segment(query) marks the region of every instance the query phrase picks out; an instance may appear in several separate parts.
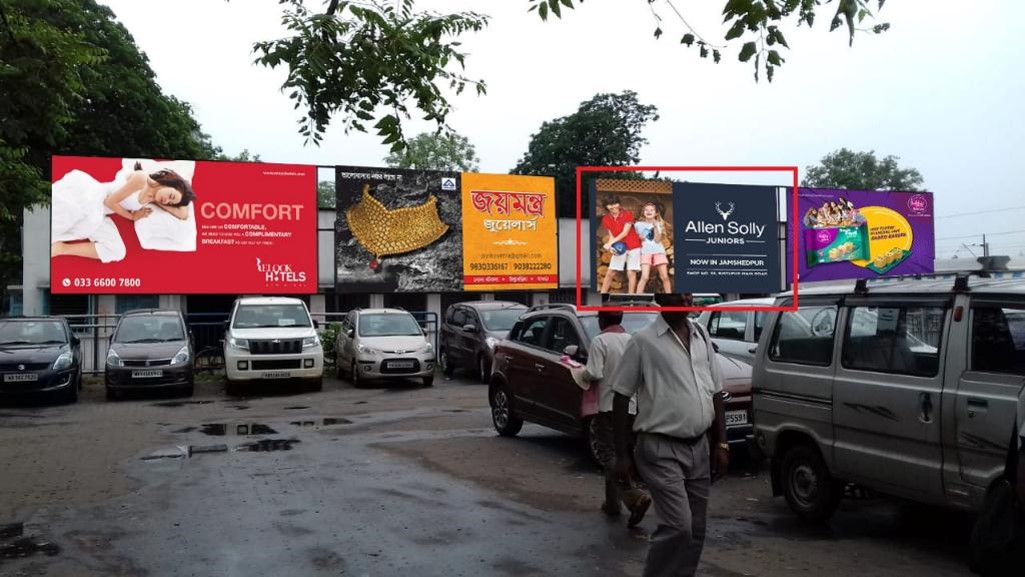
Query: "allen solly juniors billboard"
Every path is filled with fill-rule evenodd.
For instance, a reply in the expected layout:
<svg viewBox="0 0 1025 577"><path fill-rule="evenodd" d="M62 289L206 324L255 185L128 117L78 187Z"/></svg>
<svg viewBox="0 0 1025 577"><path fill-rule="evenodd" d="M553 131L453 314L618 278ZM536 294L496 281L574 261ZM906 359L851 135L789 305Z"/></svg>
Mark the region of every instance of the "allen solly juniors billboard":
<svg viewBox="0 0 1025 577"><path fill-rule="evenodd" d="M51 241L51 293L180 293L315 293L317 289L317 225L316 166L279 164L54 156L52 163Z"/></svg>
<svg viewBox="0 0 1025 577"><path fill-rule="evenodd" d="M934 273L935 258L933 194L928 192L895 192L799 188L797 212L798 271L801 282L921 274ZM793 194L788 194L788 214L793 215Z"/></svg>

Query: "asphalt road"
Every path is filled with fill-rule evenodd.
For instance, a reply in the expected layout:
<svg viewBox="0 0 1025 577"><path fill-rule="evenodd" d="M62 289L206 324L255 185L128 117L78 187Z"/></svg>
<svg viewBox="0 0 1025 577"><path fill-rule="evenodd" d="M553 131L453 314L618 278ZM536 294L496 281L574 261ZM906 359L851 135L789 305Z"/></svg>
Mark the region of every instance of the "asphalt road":
<svg viewBox="0 0 1025 577"><path fill-rule="evenodd" d="M227 398L219 382L200 383L195 397L184 399L147 396L107 403L100 387L89 386L76 406L48 406L30 402L0 405L0 576L40 575L73 576L438 575L640 575L649 534L657 524L653 513L633 532L599 514L602 480L577 440L531 424L515 439L498 438L491 427L485 387L464 381L439 379L431 389L409 382L357 390L342 382L327 380L324 392L309 394L264 390L249 398ZM730 476L714 486L702 574L714 577L820 575L845 576L971 575L963 564L971 519L959 514L882 499L849 500L829 524L811 527L796 520L781 499L771 498L767 475L739 462Z"/></svg>

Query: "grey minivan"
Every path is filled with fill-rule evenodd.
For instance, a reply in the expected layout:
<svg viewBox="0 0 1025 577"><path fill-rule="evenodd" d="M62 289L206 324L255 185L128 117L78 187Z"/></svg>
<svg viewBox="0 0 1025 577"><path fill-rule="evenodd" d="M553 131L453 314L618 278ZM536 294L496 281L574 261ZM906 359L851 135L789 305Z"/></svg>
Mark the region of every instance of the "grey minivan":
<svg viewBox="0 0 1025 577"><path fill-rule="evenodd" d="M835 284L800 290L798 312L771 312L759 343L753 378L755 447L770 457L773 494L782 495L801 518L823 520L835 511L848 483L915 501L972 511L980 508L987 490L1002 475L1007 446L1025 384L1025 278L907 279ZM795 296L788 292L778 296L777 305L790 306Z"/></svg>

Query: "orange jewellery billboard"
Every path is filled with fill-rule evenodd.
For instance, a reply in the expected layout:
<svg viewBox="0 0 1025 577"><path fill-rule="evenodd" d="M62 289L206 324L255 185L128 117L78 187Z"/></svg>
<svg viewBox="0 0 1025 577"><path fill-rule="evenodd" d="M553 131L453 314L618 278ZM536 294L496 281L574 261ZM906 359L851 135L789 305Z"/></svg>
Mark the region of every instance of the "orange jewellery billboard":
<svg viewBox="0 0 1025 577"><path fill-rule="evenodd" d="M558 223L555 211L554 178L549 177L470 173L461 173L463 229L463 281L465 291L528 290L558 289Z"/></svg>

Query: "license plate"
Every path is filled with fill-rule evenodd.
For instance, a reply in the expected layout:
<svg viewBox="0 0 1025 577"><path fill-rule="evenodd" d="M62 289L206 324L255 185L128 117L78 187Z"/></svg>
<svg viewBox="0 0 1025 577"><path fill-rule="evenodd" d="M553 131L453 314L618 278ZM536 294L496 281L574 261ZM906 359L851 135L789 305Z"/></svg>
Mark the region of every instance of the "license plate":
<svg viewBox="0 0 1025 577"><path fill-rule="evenodd" d="M278 372L266 372L262 374L262 377L266 379L286 379L291 377L291 373L284 371Z"/></svg>
<svg viewBox="0 0 1025 577"><path fill-rule="evenodd" d="M4 374L4 382L33 382L38 380L38 375L34 373L21 373L17 374Z"/></svg>
<svg viewBox="0 0 1025 577"><path fill-rule="evenodd" d="M400 369L410 369L415 366L413 361L393 361L388 364L389 368Z"/></svg>
<svg viewBox="0 0 1025 577"><path fill-rule="evenodd" d="M726 426L740 425L744 425L748 423L748 419L747 412L742 410L737 411L726 411L725 416Z"/></svg>
<svg viewBox="0 0 1025 577"><path fill-rule="evenodd" d="M159 378L163 376L162 370L133 370L131 374L132 378Z"/></svg>

